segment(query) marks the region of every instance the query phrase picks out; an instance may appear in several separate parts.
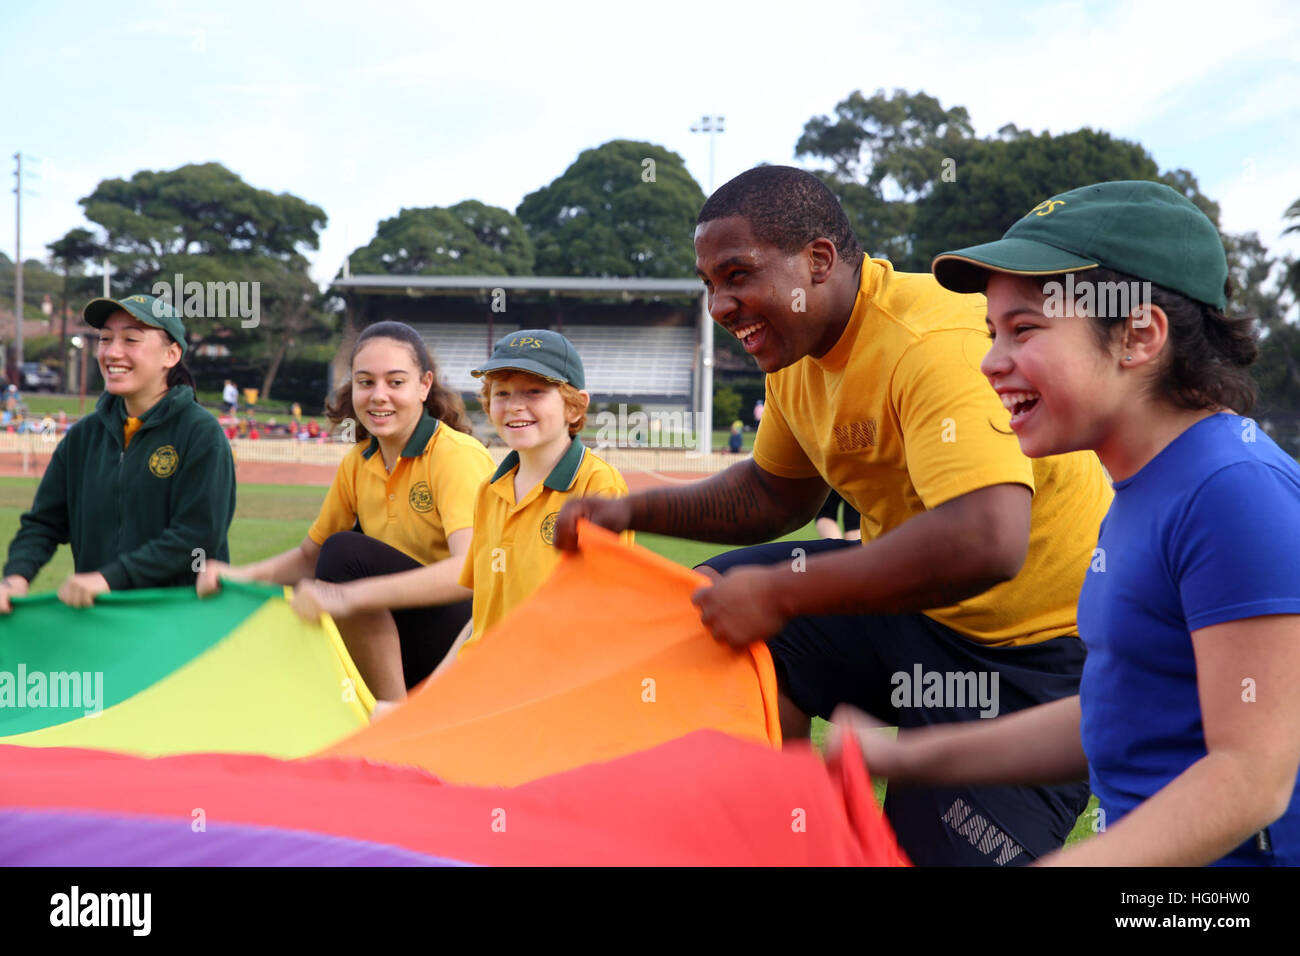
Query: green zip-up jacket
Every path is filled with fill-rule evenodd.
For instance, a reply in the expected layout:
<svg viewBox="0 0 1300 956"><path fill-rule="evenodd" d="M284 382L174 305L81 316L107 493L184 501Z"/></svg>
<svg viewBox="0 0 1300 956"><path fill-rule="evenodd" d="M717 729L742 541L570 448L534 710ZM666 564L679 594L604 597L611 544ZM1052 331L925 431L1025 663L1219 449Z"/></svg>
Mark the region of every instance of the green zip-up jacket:
<svg viewBox="0 0 1300 956"><path fill-rule="evenodd" d="M146 413L128 448L124 444L125 404L119 396L103 393L94 412L75 424L56 448L30 511L22 516L20 528L11 544L3 575L17 574L31 581L61 543L70 542L77 573L100 572L113 590L150 587L194 586L200 548L204 559L229 561L227 535L236 502L234 465L229 443L213 415L196 403L190 386L176 385Z"/></svg>

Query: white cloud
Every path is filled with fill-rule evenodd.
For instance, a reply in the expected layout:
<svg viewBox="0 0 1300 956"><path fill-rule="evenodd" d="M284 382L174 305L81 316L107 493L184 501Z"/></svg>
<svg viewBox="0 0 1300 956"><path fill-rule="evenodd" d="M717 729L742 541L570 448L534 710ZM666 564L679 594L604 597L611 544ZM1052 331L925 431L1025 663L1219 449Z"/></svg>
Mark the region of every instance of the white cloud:
<svg viewBox="0 0 1300 956"><path fill-rule="evenodd" d="M1226 126L1247 126L1266 121L1288 122L1295 125L1300 114L1300 65L1278 73L1260 77L1254 86L1242 94L1238 106L1222 118Z"/></svg>
<svg viewBox="0 0 1300 956"><path fill-rule="evenodd" d="M1210 191L1220 202L1222 228L1230 232L1258 231L1261 240L1276 255L1287 253L1300 257L1300 235L1281 236L1282 231L1295 223L1282 219L1285 210L1300 197L1300 170L1293 158L1293 154L1271 153L1244 160L1241 169L1233 175L1211 185Z"/></svg>
<svg viewBox="0 0 1300 956"><path fill-rule="evenodd" d="M725 114L728 131L716 138L718 183L761 161L789 163L804 124L855 90L924 90L948 105L966 105L981 135L1006 124L1058 133L1088 125L1141 142L1171 166L1187 166L1222 205L1225 229L1256 230L1272 246L1283 207L1300 194L1293 170L1300 145L1279 131L1300 127L1300 19L1286 1L1187 4L1058 2L1033 5L831 3L807 8L765 2L718 10L682 1L628 7L602 3L433 5L335 2L285 7L241 0L209 9L126 1L83 25L88 34L135 37L178 62L163 82L146 87L134 71L110 71L47 88L29 83L12 121L23 142L58 164L64 184L24 212L25 249L38 248L82 222L76 202L104 178L214 159L262 189L286 190L322 206L330 217L313 274L331 277L346 251L369 241L378 222L405 206L444 205L471 197L508 208L564 171L581 150L617 137L654 141L680 153L699 182L708 185L708 137L688 132L702 113ZM12 203L0 205L0 248L12 249ZM1245 182L1245 159L1252 160L1257 181ZM205 48L191 48L197 30Z"/></svg>

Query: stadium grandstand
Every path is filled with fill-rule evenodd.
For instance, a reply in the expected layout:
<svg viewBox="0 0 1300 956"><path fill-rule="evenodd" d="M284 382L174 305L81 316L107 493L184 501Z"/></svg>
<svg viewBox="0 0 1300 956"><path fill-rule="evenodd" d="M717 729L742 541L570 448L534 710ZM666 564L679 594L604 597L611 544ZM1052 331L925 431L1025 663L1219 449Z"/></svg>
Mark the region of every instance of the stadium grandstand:
<svg viewBox="0 0 1300 956"><path fill-rule="evenodd" d="M481 385L468 372L487 358L495 339L522 328L550 328L567 336L583 358L593 405L640 405L645 411L703 412L705 421L711 419L713 330L699 279L367 275L342 277L331 284L345 304L345 338L333 371L335 382L348 373L344 365L354 336L377 321L397 320L415 327L432 349L443 381L467 398L477 397Z"/></svg>

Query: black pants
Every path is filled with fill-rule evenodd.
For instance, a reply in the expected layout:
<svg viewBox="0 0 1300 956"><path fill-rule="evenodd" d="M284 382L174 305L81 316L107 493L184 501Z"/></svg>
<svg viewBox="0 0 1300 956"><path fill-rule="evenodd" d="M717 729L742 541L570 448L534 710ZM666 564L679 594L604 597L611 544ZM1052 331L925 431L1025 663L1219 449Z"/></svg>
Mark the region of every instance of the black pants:
<svg viewBox="0 0 1300 956"><path fill-rule="evenodd" d="M407 689L412 688L430 674L445 656L472 613L472 599L448 605L397 609L391 612L399 633L403 671ZM318 580L340 583L417 569L423 566L408 555L376 539L354 530L331 535L322 546L315 573Z"/></svg>
<svg viewBox="0 0 1300 956"><path fill-rule="evenodd" d="M794 618L769 642L781 691L806 714L829 718L836 704L847 703L901 729L993 717L1076 694L1086 649L1077 637L1061 637L1036 644L1002 648L981 645L920 613L807 616ZM1023 865L1060 847L1089 801L1089 784L1084 781L1062 785L998 787L888 787L884 808L902 847L917 865ZM781 542L728 552L704 563L721 573L734 566L771 564L791 560L794 547L808 555L863 545L834 539L808 542Z"/></svg>

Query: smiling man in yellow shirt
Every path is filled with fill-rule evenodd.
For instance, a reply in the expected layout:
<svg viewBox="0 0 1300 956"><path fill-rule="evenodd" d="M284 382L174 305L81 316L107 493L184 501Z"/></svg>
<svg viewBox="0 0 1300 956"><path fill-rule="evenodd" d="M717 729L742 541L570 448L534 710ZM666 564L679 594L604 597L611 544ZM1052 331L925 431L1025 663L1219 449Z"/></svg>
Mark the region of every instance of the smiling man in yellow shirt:
<svg viewBox="0 0 1300 956"><path fill-rule="evenodd" d="M1076 693L1084 655L1073 610L1111 494L1096 455L1082 453L1030 462L1007 427L1009 414L978 368L987 346L984 296L948 293L930 276L897 273L887 261L866 259L836 198L814 175L787 167L759 167L718 188L700 212L694 243L713 319L737 337L767 375L765 411L751 459L697 484L566 506L557 529L559 545L572 548L575 521L582 516L616 532L627 528L723 543L756 544L797 530L813 518L832 486L861 513L862 543L833 540L776 543L734 551L707 562L716 582L694 595L704 623L717 638L738 646L766 640L775 660L787 735L806 733L809 715L829 716L846 702L902 729L989 717ZM1060 846L1088 799L1088 786L1083 782L1055 786L889 790L885 808L905 850L920 865L1024 864Z"/></svg>

